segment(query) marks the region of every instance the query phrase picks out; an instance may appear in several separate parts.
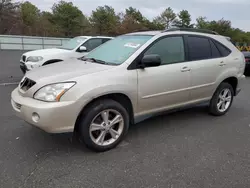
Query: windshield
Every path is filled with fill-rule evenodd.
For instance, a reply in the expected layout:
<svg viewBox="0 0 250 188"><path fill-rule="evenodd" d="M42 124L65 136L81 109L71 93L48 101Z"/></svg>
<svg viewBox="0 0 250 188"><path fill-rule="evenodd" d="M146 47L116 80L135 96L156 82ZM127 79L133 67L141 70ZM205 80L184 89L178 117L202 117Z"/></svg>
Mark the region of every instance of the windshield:
<svg viewBox="0 0 250 188"><path fill-rule="evenodd" d="M82 44L87 38L81 37L76 37L71 39L66 43L64 44L60 47L58 48L62 49L71 50L75 49L78 45Z"/></svg>
<svg viewBox="0 0 250 188"><path fill-rule="evenodd" d="M117 65L121 64L125 61L153 36L149 35L125 35L117 37L116 38L105 43L94 50L84 57L87 58L92 58L100 60L111 64L115 64Z"/></svg>

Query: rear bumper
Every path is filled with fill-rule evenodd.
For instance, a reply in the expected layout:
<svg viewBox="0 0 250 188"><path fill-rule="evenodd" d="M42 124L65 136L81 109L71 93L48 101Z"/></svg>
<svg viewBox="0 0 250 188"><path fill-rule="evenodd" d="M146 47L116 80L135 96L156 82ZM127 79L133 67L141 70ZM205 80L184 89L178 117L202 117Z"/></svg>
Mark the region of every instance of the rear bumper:
<svg viewBox="0 0 250 188"><path fill-rule="evenodd" d="M242 88L242 85L245 79L245 75L243 75L239 77L238 80L238 84L236 90L235 96L239 94Z"/></svg>

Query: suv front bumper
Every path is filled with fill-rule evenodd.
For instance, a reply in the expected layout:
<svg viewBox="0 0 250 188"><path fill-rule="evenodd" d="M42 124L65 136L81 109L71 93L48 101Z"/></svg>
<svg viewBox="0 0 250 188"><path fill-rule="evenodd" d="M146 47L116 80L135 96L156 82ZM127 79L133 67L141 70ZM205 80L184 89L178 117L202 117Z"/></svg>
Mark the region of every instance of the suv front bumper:
<svg viewBox="0 0 250 188"><path fill-rule="evenodd" d="M70 101L56 102L45 102L33 99L34 98L25 97L21 96L19 92L17 87L11 94L11 103L16 115L22 119L30 124L43 130L49 133L58 133L73 132L76 120L80 110L76 108L75 102Z"/></svg>
<svg viewBox="0 0 250 188"><path fill-rule="evenodd" d="M25 64L26 63L20 62L20 68L24 75L28 70L27 67Z"/></svg>

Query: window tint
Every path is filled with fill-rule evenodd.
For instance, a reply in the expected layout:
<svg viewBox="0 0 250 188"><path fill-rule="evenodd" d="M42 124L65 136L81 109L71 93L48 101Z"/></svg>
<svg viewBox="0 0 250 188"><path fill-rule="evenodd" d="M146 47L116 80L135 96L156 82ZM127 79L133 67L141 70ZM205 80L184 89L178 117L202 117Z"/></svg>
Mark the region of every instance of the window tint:
<svg viewBox="0 0 250 188"><path fill-rule="evenodd" d="M87 42L83 44L87 49L88 52L91 51L97 47L102 44L102 39L98 38L93 38L95 39L91 39L87 41Z"/></svg>
<svg viewBox="0 0 250 188"><path fill-rule="evenodd" d="M210 40L211 49L212 53L212 58L217 58L221 57L221 55L219 51L213 42L213 41Z"/></svg>
<svg viewBox="0 0 250 188"><path fill-rule="evenodd" d="M185 60L185 56L183 39L181 36L178 36L174 37L169 37L162 39L158 41L145 52L144 55L157 54L161 57L162 64L168 64L172 63L181 62Z"/></svg>
<svg viewBox="0 0 250 188"><path fill-rule="evenodd" d="M108 38L103 38L102 41L102 43L104 43L112 39Z"/></svg>
<svg viewBox="0 0 250 188"><path fill-rule="evenodd" d="M189 36L188 39L188 45L189 57L191 61L207 59L211 58L211 49L209 41L207 38L193 36Z"/></svg>
<svg viewBox="0 0 250 188"><path fill-rule="evenodd" d="M214 40L215 44L223 57L229 56L228 55L232 52L231 51L221 44L219 42L215 41Z"/></svg>

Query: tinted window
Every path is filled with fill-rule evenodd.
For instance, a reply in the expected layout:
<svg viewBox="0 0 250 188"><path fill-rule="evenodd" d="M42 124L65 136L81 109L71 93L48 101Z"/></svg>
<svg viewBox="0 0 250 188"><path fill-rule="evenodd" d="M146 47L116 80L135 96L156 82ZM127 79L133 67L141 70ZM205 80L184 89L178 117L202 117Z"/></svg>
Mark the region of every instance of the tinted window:
<svg viewBox="0 0 250 188"><path fill-rule="evenodd" d="M156 54L160 55L162 63L163 64L168 64L172 63L181 62L185 60L185 55L184 48L183 39L181 36L178 36L174 37L169 37L162 39L158 41L145 52L144 55Z"/></svg>
<svg viewBox="0 0 250 188"><path fill-rule="evenodd" d="M207 59L211 58L211 49L209 41L207 38L197 37L193 36L189 36L188 39L188 45L189 57L191 61Z"/></svg>
<svg viewBox="0 0 250 188"><path fill-rule="evenodd" d="M91 39L87 41L87 42L83 44L87 49L88 52L91 51L97 47L102 44L102 39L98 38L94 38L96 39Z"/></svg>
<svg viewBox="0 0 250 188"><path fill-rule="evenodd" d="M221 57L221 55L219 51L213 42L210 40L211 49L212 53L212 58L217 58Z"/></svg>
<svg viewBox="0 0 250 188"><path fill-rule="evenodd" d="M221 44L219 42L215 41L214 40L215 44L223 57L228 56L231 52L231 51Z"/></svg>
<svg viewBox="0 0 250 188"><path fill-rule="evenodd" d="M112 39L108 38L103 38L102 41L102 43L104 43Z"/></svg>

